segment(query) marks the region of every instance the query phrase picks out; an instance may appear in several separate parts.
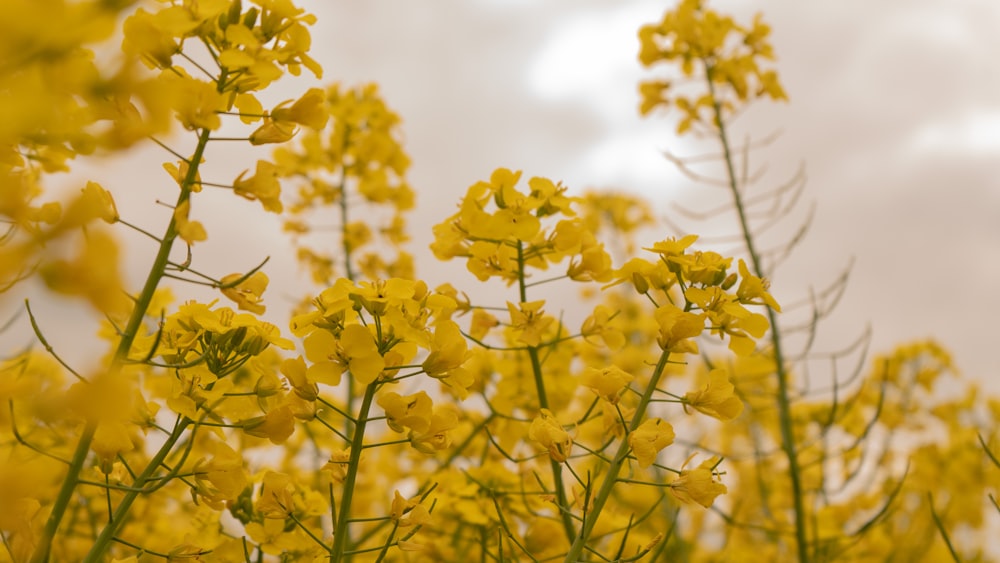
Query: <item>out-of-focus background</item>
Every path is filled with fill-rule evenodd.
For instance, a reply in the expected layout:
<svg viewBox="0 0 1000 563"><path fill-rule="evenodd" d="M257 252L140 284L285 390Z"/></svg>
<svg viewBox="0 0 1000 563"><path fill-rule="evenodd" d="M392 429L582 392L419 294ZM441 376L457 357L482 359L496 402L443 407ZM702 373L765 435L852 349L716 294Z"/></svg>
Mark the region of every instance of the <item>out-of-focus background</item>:
<svg viewBox="0 0 1000 563"><path fill-rule="evenodd" d="M806 219L811 202L816 205L807 239L773 277L774 293L787 303L830 283L854 260L848 290L821 335L820 349L836 349L850 342L871 324L875 353L907 340L934 337L955 353L959 368L999 390L996 317L1000 312L1000 61L1000 4L994 0L845 0L806 3L786 0L752 2L711 2L714 8L747 23L758 10L772 26L777 68L791 101L787 104L755 106L734 124L737 139L782 133L753 159L768 168L760 189L782 183L803 163L809 179L802 205L789 221ZM282 84L270 102L298 96L307 87L336 81L346 85L377 82L389 105L404 118L405 146L414 161L409 177L418 194L418 208L410 220L418 271L431 285L453 280L456 269L440 268L427 250L431 226L449 214L466 187L502 166L561 181L577 193L586 188L609 188L647 196L656 215L677 218L673 201L696 209L725 194L686 180L662 157L662 150L685 154L704 150L676 137L670 112L639 118L637 83L670 71L642 69L636 59L638 26L657 21L672 1L550 0L387 1L303 0L297 4L317 14L312 55L325 67L322 82L307 77ZM246 270L270 254L269 318L285 327L281 289L298 271L277 220L229 194L206 195L193 214L207 226L210 239L195 256L205 269L219 275ZM166 159L158 148L135 149L126 161L91 161L76 170L116 191L124 217L159 228L168 210L154 199L169 201L175 188L158 164ZM84 312L30 291L52 344L74 358L86 358L90 326L71 322ZM242 147L209 155L209 164L223 182L255 164ZM129 278L137 285L144 277L150 252L137 238L129 243ZM21 332L0 334L5 350L31 340ZM712 235L697 223L681 220L691 231ZM6 315L19 306L16 300L3 300ZM455 284L473 287L479 283L470 276Z"/></svg>

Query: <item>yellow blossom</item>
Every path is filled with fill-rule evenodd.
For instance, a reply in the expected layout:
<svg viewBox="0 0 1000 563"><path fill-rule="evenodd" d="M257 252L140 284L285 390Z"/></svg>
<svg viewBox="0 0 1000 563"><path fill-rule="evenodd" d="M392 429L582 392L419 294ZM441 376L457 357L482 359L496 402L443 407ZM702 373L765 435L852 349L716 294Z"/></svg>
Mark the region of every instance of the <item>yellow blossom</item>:
<svg viewBox="0 0 1000 563"><path fill-rule="evenodd" d="M127 307L128 303L120 273L118 242L106 232L99 230L90 230L86 236L79 239L80 247L72 260L55 260L43 264L39 272L46 285L55 292L83 297L98 310L105 313L120 312Z"/></svg>
<svg viewBox="0 0 1000 563"><path fill-rule="evenodd" d="M733 420L743 412L743 402L734 393L734 385L730 382L724 369L713 369L709 374L709 382L702 389L687 393L683 399L685 407L689 406L703 413L724 421Z"/></svg>
<svg viewBox="0 0 1000 563"><path fill-rule="evenodd" d="M262 295L270 281L264 272L258 271L247 277L243 274L236 273L225 276L220 280L220 289L223 294L237 304L240 310L246 310L259 315L265 313L265 307L262 303L263 299ZM236 285L231 285L241 279Z"/></svg>
<svg viewBox="0 0 1000 563"><path fill-rule="evenodd" d="M364 326L353 324L346 326L337 338L327 330L317 330L308 335L303 342L307 360L314 363L308 369L307 374L311 380L330 385L338 385L343 372L349 371L355 380L364 385L374 382L385 367L385 360L381 355L370 331Z"/></svg>
<svg viewBox="0 0 1000 563"><path fill-rule="evenodd" d="M446 449L452 445L450 431L458 425L458 416L452 405L442 405L434 408L429 426L425 431L419 432L412 430L408 434L412 446L422 453L429 454Z"/></svg>
<svg viewBox="0 0 1000 563"><path fill-rule="evenodd" d="M264 475L255 509L267 519L275 518L284 519L294 507L293 494L295 487L290 476L283 473L268 471Z"/></svg>
<svg viewBox="0 0 1000 563"><path fill-rule="evenodd" d="M486 337L490 330L500 324L498 319L493 315L485 310L477 308L473 312L469 332L471 337L477 340L481 340Z"/></svg>
<svg viewBox="0 0 1000 563"><path fill-rule="evenodd" d="M539 415L533 420L528 433L529 438L547 449L552 459L560 463L565 462L570 454L573 443L573 439L560 423L552 412L547 409L541 409Z"/></svg>
<svg viewBox="0 0 1000 563"><path fill-rule="evenodd" d="M542 308L545 304L543 300L524 302L516 305L508 301L507 305L511 320L510 325L516 332L518 341L531 346L536 346L540 344L545 331L555 320L545 314Z"/></svg>
<svg viewBox="0 0 1000 563"><path fill-rule="evenodd" d="M715 479L716 475L714 469L720 461L716 456L702 462L695 470L682 470L680 476L668 484L670 492L675 498L684 503L697 504L707 508L712 505L716 497L727 492L727 487Z"/></svg>
<svg viewBox="0 0 1000 563"><path fill-rule="evenodd" d="M424 390L412 395L402 396L394 392L390 392L380 395L376 402L385 411L387 424L396 432L406 432L407 427L419 433L425 431L430 427L433 407L433 402Z"/></svg>
<svg viewBox="0 0 1000 563"><path fill-rule="evenodd" d="M770 284L766 278L759 278L752 275L744 261L740 260L738 265L741 279L737 291L737 295L741 303L748 304L752 304L767 305L779 313L781 310L780 306L768 292Z"/></svg>
<svg viewBox="0 0 1000 563"><path fill-rule="evenodd" d="M592 389L598 396L612 404L617 404L620 398L621 393L634 378L617 366L611 365L600 369L592 367L586 369L581 378L581 384Z"/></svg>
<svg viewBox="0 0 1000 563"><path fill-rule="evenodd" d="M446 377L453 371L461 368L468 354L468 345L458 325L450 320L444 320L435 329L429 354L421 366L430 377L442 378Z"/></svg>
<svg viewBox="0 0 1000 563"><path fill-rule="evenodd" d="M612 323L616 313L612 313L608 307L601 305L597 305L594 309L593 313L585 319L581 327L580 332L587 342L593 343L593 339L596 335L610 350L620 350L626 343L625 337L621 329Z"/></svg>
<svg viewBox="0 0 1000 563"><path fill-rule="evenodd" d="M271 115L272 119L279 122L291 122L309 127L318 130L323 128L329 119L329 115L325 108L326 97L324 90L317 88L311 88L289 107L283 107L289 102L284 102L272 110Z"/></svg>
<svg viewBox="0 0 1000 563"><path fill-rule="evenodd" d="M265 416L253 418L242 422L242 428L245 433L254 436L268 439L274 444L284 444L294 432L295 422L294 414L288 405L283 405L269 411Z"/></svg>
<svg viewBox="0 0 1000 563"><path fill-rule="evenodd" d="M194 469L197 486L196 491L198 495L219 511L225 506L223 502L235 500L248 484L249 476L245 468L242 456L228 445L220 442L214 442L212 448L214 456L210 459L202 459L195 463Z"/></svg>
<svg viewBox="0 0 1000 563"><path fill-rule="evenodd" d="M293 359L287 359L282 362L279 369L291 386L296 395L306 401L315 401L318 396L318 387L315 381L310 381L307 375L307 367L302 357L299 356Z"/></svg>
<svg viewBox="0 0 1000 563"><path fill-rule="evenodd" d="M260 201L265 210L279 214L283 209L283 205L280 199L281 193L281 185L278 179L278 169L273 163L263 160L257 160L255 174L249 178L243 179L248 171L242 172L233 182L234 193L252 201L256 200Z"/></svg>
<svg viewBox="0 0 1000 563"><path fill-rule="evenodd" d="M628 442L633 454L636 458L640 467L648 467L654 463L659 451L673 443L675 435L673 428L670 424L659 418L646 419L638 428L628 434Z"/></svg>
<svg viewBox="0 0 1000 563"><path fill-rule="evenodd" d="M704 329L704 316L684 311L673 305L667 304L657 308L653 314L659 326L659 332L658 343L662 349L675 353L698 353L697 343L691 339L701 334Z"/></svg>
<svg viewBox="0 0 1000 563"><path fill-rule="evenodd" d="M426 508L416 500L406 500L396 489L391 506L391 517L393 522L397 524L400 528L405 528L423 525L431 521L431 515Z"/></svg>
<svg viewBox="0 0 1000 563"><path fill-rule="evenodd" d="M320 470L328 473L335 482L343 483L346 478L348 471L350 456L349 450L336 450L332 451L329 460Z"/></svg>
<svg viewBox="0 0 1000 563"><path fill-rule="evenodd" d="M175 208L174 217L178 234L186 243L193 244L207 239L207 234L202 224L198 221L189 221L190 199L187 199Z"/></svg>
<svg viewBox="0 0 1000 563"><path fill-rule="evenodd" d="M264 123L255 130L249 137L250 143L256 145L283 143L292 139L297 132L297 128L291 123L287 122L278 122L270 118L265 118Z"/></svg>

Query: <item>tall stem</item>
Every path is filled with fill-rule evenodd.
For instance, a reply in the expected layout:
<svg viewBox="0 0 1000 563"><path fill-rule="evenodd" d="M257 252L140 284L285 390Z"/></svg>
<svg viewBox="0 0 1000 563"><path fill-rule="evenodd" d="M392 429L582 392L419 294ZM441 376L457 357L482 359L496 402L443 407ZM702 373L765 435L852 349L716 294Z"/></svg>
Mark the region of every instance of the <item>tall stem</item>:
<svg viewBox="0 0 1000 563"><path fill-rule="evenodd" d="M639 427L668 362L670 354L669 349L665 349L661 355L633 415L625 436L621 440L617 451L612 459L596 496L586 515L580 533L575 539L569 551L564 559L565 563L575 563L581 560L581 556L599 518L604 506L609 499L617 481L621 469L628 457L630 447L627 436Z"/></svg>
<svg viewBox="0 0 1000 563"><path fill-rule="evenodd" d="M330 556L331 563L342 561L345 552L350 545L349 528L350 513L354 490L359 469L360 462L368 416L376 390L376 383L367 385L363 398L351 442L347 474L345 478L334 535L334 544Z"/></svg>
<svg viewBox="0 0 1000 563"><path fill-rule="evenodd" d="M105 552L114 540L115 536L127 520L127 516L134 502L142 492L141 489L147 485L187 428L191 424L191 420L185 417L177 425L167 440L146 466L144 470L136 479L115 510L108 525L104 528L85 558L82 563L97 563L103 560Z"/></svg>
<svg viewBox="0 0 1000 563"><path fill-rule="evenodd" d="M341 179L338 187L339 191L339 205L341 224L341 240L346 278L353 282L356 281L352 263L352 250L348 236L349 206L346 198L347 176L346 164L341 163L342 169ZM353 378L349 378L346 384L346 408L348 412L352 411L355 398L355 391ZM354 423L349 417L345 417L345 435L351 435L354 431ZM349 132L344 137L344 142L341 148L341 155L345 152L348 144Z"/></svg>
<svg viewBox="0 0 1000 563"><path fill-rule="evenodd" d="M576 530L571 516L568 510L568 499L565 484L562 478L562 464L550 458L550 463L556 495L556 501L564 531L568 540L573 541L576 536ZM528 346L527 348L540 409L549 409L549 404L545 387L538 347ZM517 251L518 255L518 275L519 297L522 303L527 301L527 287L524 272L525 265L522 242L518 241Z"/></svg>
<svg viewBox="0 0 1000 563"><path fill-rule="evenodd" d="M109 370L110 376L116 376L126 361L141 327L149 306L164 274L174 242L178 235L176 221L172 215L146 279L144 286L137 298L113 357ZM67 473L46 524L32 563L48 563L51 552L51 545L77 485L97 427L96 422L88 419L81 434ZM200 133L197 146L190 160L187 174L182 182L176 205L180 205L189 199L209 137L210 131L206 128ZM137 492L129 492L123 500L123 504L131 505ZM105 528L105 532L113 527L112 535L123 523L115 520ZM141 489L145 483L137 480L134 484L135 489ZM146 469L159 467L151 463ZM106 541L99 553L108 546Z"/></svg>
<svg viewBox="0 0 1000 563"><path fill-rule="evenodd" d="M787 459L794 509L797 550L800 563L807 563L810 559L807 531L807 516L804 505L804 494L802 488L799 463L793 429L788 374L783 354L781 335L774 310L770 307L766 307L768 319L771 327L770 338L773 350L778 388L777 401L778 405L779 425L782 441L782 448ZM731 192L747 251L755 275L761 278L765 277L760 257L747 218L742 196L740 192L726 129L722 116L721 105L716 95L710 62L704 61L706 71L706 80L713 103L714 118L722 148Z"/></svg>

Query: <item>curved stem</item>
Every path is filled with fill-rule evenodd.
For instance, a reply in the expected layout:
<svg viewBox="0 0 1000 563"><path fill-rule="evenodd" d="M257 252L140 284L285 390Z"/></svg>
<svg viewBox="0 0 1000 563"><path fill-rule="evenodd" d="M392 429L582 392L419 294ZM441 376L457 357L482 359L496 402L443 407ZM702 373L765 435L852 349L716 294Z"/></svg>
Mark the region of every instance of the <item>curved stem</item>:
<svg viewBox="0 0 1000 563"><path fill-rule="evenodd" d="M779 422L783 450L787 459L795 519L795 533L799 563L807 563L810 559L807 531L807 523L797 450L793 429L789 382L789 376L783 354L781 334L778 328L776 315L772 307L766 307L768 319L771 327L770 338L773 350L778 389L777 398ZM715 91L710 63L703 61L706 69L706 80L713 103L714 118L722 148L731 192L744 240L752 265L754 275L763 278L764 274L760 256L756 248L752 232L749 226L742 196L740 192L726 129L722 116L721 106Z"/></svg>

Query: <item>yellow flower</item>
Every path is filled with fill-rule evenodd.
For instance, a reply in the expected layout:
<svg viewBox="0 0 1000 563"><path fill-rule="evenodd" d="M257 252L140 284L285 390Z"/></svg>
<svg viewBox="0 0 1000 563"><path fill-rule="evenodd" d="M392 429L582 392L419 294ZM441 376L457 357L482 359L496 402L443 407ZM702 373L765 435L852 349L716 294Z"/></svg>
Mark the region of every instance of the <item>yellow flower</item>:
<svg viewBox="0 0 1000 563"><path fill-rule="evenodd" d="M79 198L71 203L63 216L60 226L62 228L70 228L86 224L95 218L100 218L105 222L111 224L119 221L119 216L115 202L111 194L97 183L88 181Z"/></svg>
<svg viewBox="0 0 1000 563"><path fill-rule="evenodd" d="M728 380L725 369L714 369L709 374L709 383L699 390L687 393L683 399L685 406L689 406L703 413L724 421L733 420L741 414L744 407L742 402L734 393L734 385Z"/></svg>
<svg viewBox="0 0 1000 563"><path fill-rule="evenodd" d="M516 280L519 272L516 249L508 245L485 241L476 241L469 246L467 251L463 251L460 255L468 255L467 269L481 281L486 281L491 277L496 276L510 283ZM449 255L442 258L447 259Z"/></svg>
<svg viewBox="0 0 1000 563"><path fill-rule="evenodd" d="M727 486L715 480L716 474L713 469L719 464L719 458L713 457L702 462L697 469L689 470L682 470L680 476L668 485L671 493L675 498L684 503L695 503L707 508L712 505L716 497L727 492Z"/></svg>
<svg viewBox="0 0 1000 563"><path fill-rule="evenodd" d="M428 356L422 364L422 368L429 376L437 378L446 378L452 370L460 369L468 354L468 345L458 325L450 320L444 320L436 327Z"/></svg>
<svg viewBox="0 0 1000 563"><path fill-rule="evenodd" d="M196 242L207 240L207 234L204 228L200 222L189 220L190 202L190 198L176 207L173 215L176 223L176 229L180 238L184 240L187 244L192 245Z"/></svg>
<svg viewBox="0 0 1000 563"><path fill-rule="evenodd" d="M423 453L430 454L448 448L452 444L449 432L458 425L458 416L453 406L446 404L434 408L429 428L422 432L410 431L409 436L412 447Z"/></svg>
<svg viewBox="0 0 1000 563"><path fill-rule="evenodd" d="M391 518L400 528L404 528L423 525L430 522L432 518L428 510L416 500L406 500L396 489L391 507Z"/></svg>
<svg viewBox="0 0 1000 563"><path fill-rule="evenodd" d="M81 245L76 256L70 260L57 260L43 264L39 271L46 285L52 290L58 293L83 297L98 310L105 313L111 313L127 310L128 304L120 274L119 253L118 245L113 237L101 230L89 230L86 237L78 239Z"/></svg>
<svg viewBox="0 0 1000 563"><path fill-rule="evenodd" d="M244 277L244 274L236 273L225 276L220 280L220 289L223 294L237 304L240 310L246 310L259 315L265 313L265 307L262 303L262 295L268 286L269 280L264 272L258 271L234 285L230 285Z"/></svg>
<svg viewBox="0 0 1000 563"><path fill-rule="evenodd" d="M214 454L211 460L202 459L195 463L194 470L197 485L196 492L200 498L217 510L222 510L225 506L224 502L235 500L246 487L249 479L241 454L224 443L214 442L209 447Z"/></svg>
<svg viewBox="0 0 1000 563"><path fill-rule="evenodd" d="M507 305L511 320L510 325L517 335L516 340L531 346L539 346L544 332L554 321L553 317L546 316L542 308L545 304L544 300L529 302L523 302L516 305L507 301Z"/></svg>
<svg viewBox="0 0 1000 563"><path fill-rule="evenodd" d="M657 308L654 313L654 317L659 326L659 332L658 343L662 349L675 353L698 353L697 343L690 339L701 334L704 329L704 316L684 311L673 305L667 304Z"/></svg>
<svg viewBox="0 0 1000 563"><path fill-rule="evenodd" d="M318 88L311 88L289 107L282 107L289 102L284 102L272 110L271 117L276 121L292 122L318 130L325 126L329 118L329 113L325 110L326 98L325 92Z"/></svg>
<svg viewBox="0 0 1000 563"><path fill-rule="evenodd" d="M644 247L645 250L660 254L665 259L683 255L686 249L692 245L699 237L692 234L677 240L674 236L655 243L652 247Z"/></svg>
<svg viewBox="0 0 1000 563"><path fill-rule="evenodd" d="M283 521L291 512L294 507L293 497L294 485L290 476L286 474L269 471L264 475L255 509L266 519L279 519Z"/></svg>
<svg viewBox="0 0 1000 563"><path fill-rule="evenodd" d="M533 421L529 429L528 438L548 449L550 455L553 460L560 463L565 462L570 454L574 440L558 421L551 411L547 409L541 409L540 413Z"/></svg>
<svg viewBox="0 0 1000 563"><path fill-rule="evenodd" d="M283 205L280 199L281 193L281 185L278 179L278 169L273 163L263 160L257 160L255 174L249 178L243 179L249 170L244 171L234 180L233 187L234 193L252 201L259 200L265 210L280 214L283 209Z"/></svg>
<svg viewBox="0 0 1000 563"><path fill-rule="evenodd" d="M637 428L629 434L628 441L633 454L636 458L640 467L648 467L654 463L659 451L673 443L675 434L671 425L659 418L653 418L645 421Z"/></svg>
<svg viewBox="0 0 1000 563"><path fill-rule="evenodd" d="M477 340L481 340L486 337L491 329L499 325L499 321L495 316L483 309L478 308L473 311L470 326L470 336Z"/></svg>
<svg viewBox="0 0 1000 563"><path fill-rule="evenodd" d="M598 305L587 319L585 319L581 327L580 332L584 339L593 344L593 337L598 336L605 345L612 350L620 350L625 344L625 337L622 331L618 327L611 324L616 314L613 314L609 308L603 305Z"/></svg>
<svg viewBox="0 0 1000 563"><path fill-rule="evenodd" d="M264 123L249 136L250 144L257 145L283 143L293 138L297 132L297 128L292 124L288 122L278 122L270 118L265 118Z"/></svg>
<svg viewBox="0 0 1000 563"><path fill-rule="evenodd" d="M350 457L350 452L346 449L341 450L332 450L329 461L320 470L329 473L332 479L339 483L343 483L347 476Z"/></svg>
<svg viewBox="0 0 1000 563"><path fill-rule="evenodd" d="M745 262L741 259L738 266L740 274L741 280L737 290L737 295L741 303L746 304L751 304L766 305L778 312L782 312L780 306L768 292L771 283L765 278L759 278L751 274Z"/></svg>
<svg viewBox="0 0 1000 563"><path fill-rule="evenodd" d="M269 439L272 443L277 445L285 443L294 431L295 419L291 408L286 404L268 411L264 417L256 417L242 422L242 428L245 433L257 437Z"/></svg>
<svg viewBox="0 0 1000 563"><path fill-rule="evenodd" d="M87 420L98 425L90 448L97 454L101 470L106 474L111 472L113 463L119 454L131 451L134 446L131 437L136 427L130 419L135 406L136 389L132 381L120 374L113 376L107 373L102 373L87 382L76 383L68 389L69 408Z"/></svg>
<svg viewBox="0 0 1000 563"><path fill-rule="evenodd" d="M659 105L667 105L668 99L665 95L666 91L671 87L670 81L648 81L640 83L639 88L641 100L640 107L640 115L646 115Z"/></svg>
<svg viewBox="0 0 1000 563"><path fill-rule="evenodd" d="M356 324L346 326L337 338L327 330L317 330L308 335L303 342L307 360L314 363L307 370L308 377L314 381L330 385L338 385L344 371L349 371L354 379L365 386L374 382L386 365L380 353L372 335L366 327Z"/></svg>
<svg viewBox="0 0 1000 563"><path fill-rule="evenodd" d="M402 396L394 392L383 393L375 402L384 409L387 419L387 423L395 432L405 432L409 428L419 433L424 432L431 426L433 403L429 395L424 390L412 395Z"/></svg>
<svg viewBox="0 0 1000 563"><path fill-rule="evenodd" d="M163 86L172 92L171 99L178 119L185 128L190 130L203 129L215 130L222 126L219 112L227 109L224 96L218 91L214 82L199 80L187 75L182 70L180 74L166 73L162 75Z"/></svg>
<svg viewBox="0 0 1000 563"><path fill-rule="evenodd" d="M591 367L586 369L581 378L582 385L591 388L598 396L612 404L617 404L620 398L621 393L634 378L629 374L613 364L601 369Z"/></svg>

